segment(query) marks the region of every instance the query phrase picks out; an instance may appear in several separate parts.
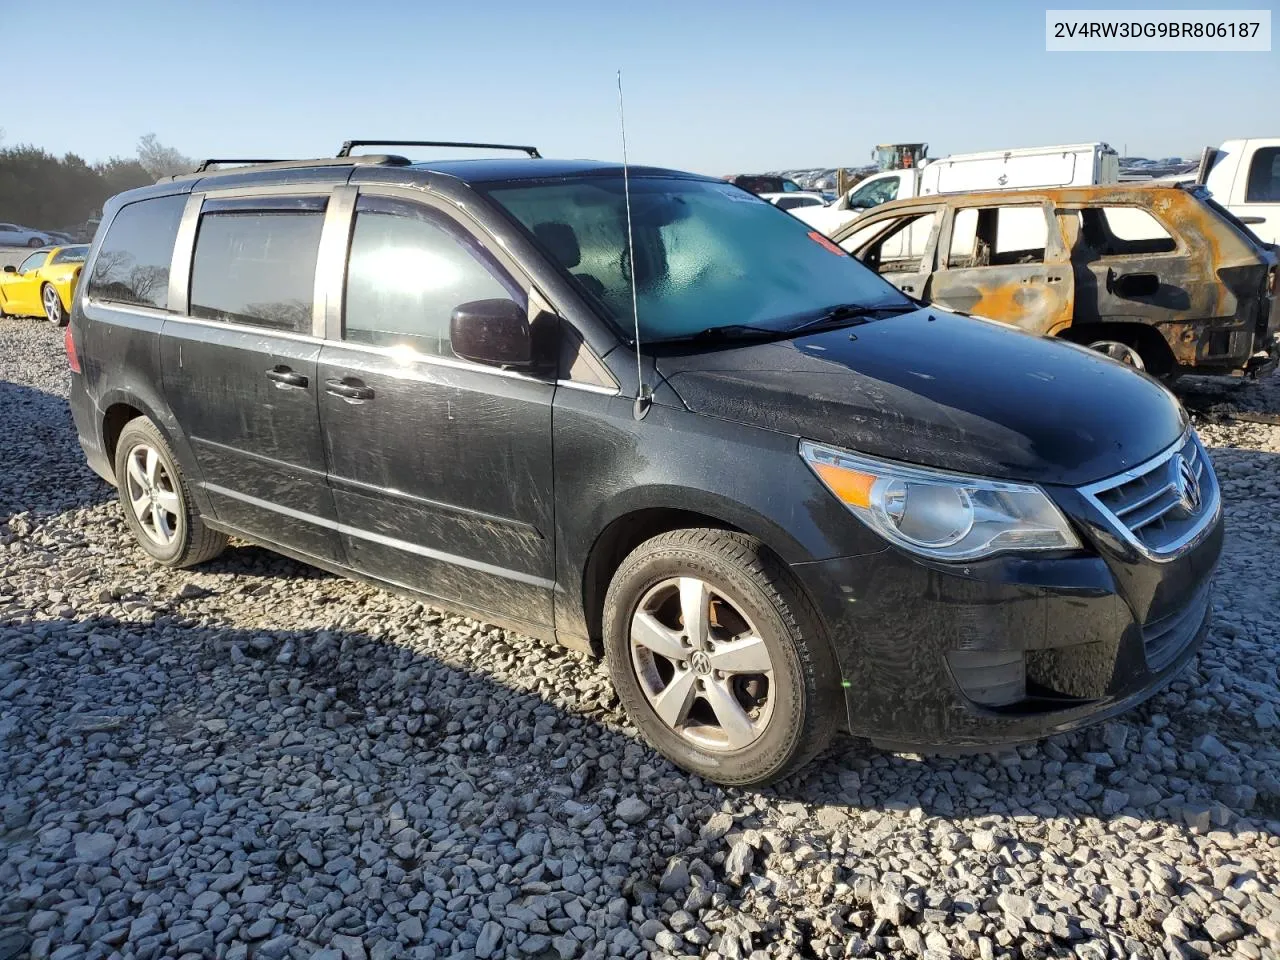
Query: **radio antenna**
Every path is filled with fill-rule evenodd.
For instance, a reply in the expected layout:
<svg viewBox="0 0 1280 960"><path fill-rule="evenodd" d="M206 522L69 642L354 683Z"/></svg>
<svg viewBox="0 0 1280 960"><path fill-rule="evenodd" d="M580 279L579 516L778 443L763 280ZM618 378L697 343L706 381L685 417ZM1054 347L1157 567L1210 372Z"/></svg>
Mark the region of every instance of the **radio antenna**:
<svg viewBox="0 0 1280 960"><path fill-rule="evenodd" d="M650 407L652 400L651 390L644 382L642 362L640 328L638 313L638 298L635 274L636 269L630 195L623 95L622 74L620 68L617 73L618 96L622 146L625 204L627 224L629 275L633 308L634 330L634 341L637 371L637 394L632 413L637 421L643 419Z"/></svg>

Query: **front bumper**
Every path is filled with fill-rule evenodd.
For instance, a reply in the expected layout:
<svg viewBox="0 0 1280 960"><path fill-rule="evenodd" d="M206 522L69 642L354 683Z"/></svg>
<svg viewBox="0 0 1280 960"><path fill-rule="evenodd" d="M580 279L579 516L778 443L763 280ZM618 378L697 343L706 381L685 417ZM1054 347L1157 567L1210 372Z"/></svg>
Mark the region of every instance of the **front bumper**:
<svg viewBox="0 0 1280 960"><path fill-rule="evenodd" d="M1222 547L1223 525L1219 515L1196 545L1171 563L1153 563L1126 551L1100 547L1097 554L1048 558L1002 557L966 565L930 563L891 547L872 555L796 564L792 568L824 616L845 684L849 731L887 748L916 752L1027 742L1100 720L1132 707L1162 688L1197 650L1207 630L1211 606L1210 583Z"/></svg>

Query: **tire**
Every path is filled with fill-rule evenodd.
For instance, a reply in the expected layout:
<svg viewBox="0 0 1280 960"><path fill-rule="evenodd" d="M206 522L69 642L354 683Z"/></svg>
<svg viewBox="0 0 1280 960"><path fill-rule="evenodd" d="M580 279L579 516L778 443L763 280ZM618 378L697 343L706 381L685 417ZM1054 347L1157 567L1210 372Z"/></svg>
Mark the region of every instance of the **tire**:
<svg viewBox="0 0 1280 960"><path fill-rule="evenodd" d="M658 751L683 769L722 785L759 787L797 771L829 745L841 713L842 699L837 665L816 612L783 565L758 540L740 533L716 529L686 529L662 534L642 543L619 565L606 594L603 617L605 653L613 684L630 719ZM700 605L709 629L692 631L707 638L709 651L700 652L684 640ZM666 703L664 720L657 703ZM671 657L653 652L665 648ZM683 649L688 659L675 659ZM768 673L757 670L767 662Z"/></svg>
<svg viewBox="0 0 1280 960"><path fill-rule="evenodd" d="M39 238L33 237L27 243L28 248L38 248L45 245L44 241Z"/></svg>
<svg viewBox="0 0 1280 960"><path fill-rule="evenodd" d="M160 564L176 568L194 566L216 557L227 545L227 536L204 525L170 447L156 426L146 417L138 417L128 422L121 432L117 443L114 468L121 505L129 528L144 551ZM135 507L135 499L143 502Z"/></svg>
<svg viewBox="0 0 1280 960"><path fill-rule="evenodd" d="M42 286L41 295L41 301L45 311L45 316L50 322L59 327L65 326L68 320L68 316L61 300L60 295L52 284L47 283Z"/></svg>

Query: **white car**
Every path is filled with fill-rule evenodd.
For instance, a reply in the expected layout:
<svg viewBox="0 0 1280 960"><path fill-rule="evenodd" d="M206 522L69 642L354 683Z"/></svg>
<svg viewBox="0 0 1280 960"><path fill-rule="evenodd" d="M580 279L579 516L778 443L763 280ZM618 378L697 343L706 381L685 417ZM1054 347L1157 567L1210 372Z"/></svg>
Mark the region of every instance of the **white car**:
<svg viewBox="0 0 1280 960"><path fill-rule="evenodd" d="M827 201L820 193L805 191L791 191L789 192L775 192L758 194L761 198L785 210L792 210L805 207L825 205Z"/></svg>
<svg viewBox="0 0 1280 960"><path fill-rule="evenodd" d="M35 248L52 244L52 239L48 234L15 224L0 222L0 246L21 246Z"/></svg>

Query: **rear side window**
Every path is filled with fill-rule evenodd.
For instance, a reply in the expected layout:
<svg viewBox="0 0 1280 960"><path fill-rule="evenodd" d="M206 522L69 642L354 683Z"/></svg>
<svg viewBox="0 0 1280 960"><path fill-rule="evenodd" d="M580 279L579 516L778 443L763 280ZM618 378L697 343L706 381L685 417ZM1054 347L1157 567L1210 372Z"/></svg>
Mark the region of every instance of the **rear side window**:
<svg viewBox="0 0 1280 960"><path fill-rule="evenodd" d="M1081 210L1081 238L1088 247L1100 256L1126 256L1174 252L1177 247L1176 241L1165 227L1149 212L1141 208L1108 206Z"/></svg>
<svg viewBox="0 0 1280 960"><path fill-rule="evenodd" d="M947 262L948 269L1043 263L1048 239L1048 223L1043 208L1036 206L1012 206L996 208L965 208L955 212Z"/></svg>
<svg viewBox="0 0 1280 960"><path fill-rule="evenodd" d="M498 268L466 234L419 206L378 198L361 198L355 216L346 289L344 337L348 341L378 346L406 345L428 355L451 356L450 323L454 308L467 302L488 299L512 299L524 303L524 293L499 273Z"/></svg>
<svg viewBox="0 0 1280 960"><path fill-rule="evenodd" d="M191 274L190 315L195 318L246 324L297 333L310 332L318 248L324 219L324 198L295 198L274 203L233 201L206 202L198 230Z"/></svg>
<svg viewBox="0 0 1280 960"><path fill-rule="evenodd" d="M88 286L88 296L101 300L167 310L169 274L175 239L186 202L186 196L176 195L138 201L124 206L112 221L95 259Z"/></svg>
<svg viewBox="0 0 1280 960"><path fill-rule="evenodd" d="M1259 148L1255 153L1251 162L1247 185L1246 202L1280 202L1280 147Z"/></svg>

